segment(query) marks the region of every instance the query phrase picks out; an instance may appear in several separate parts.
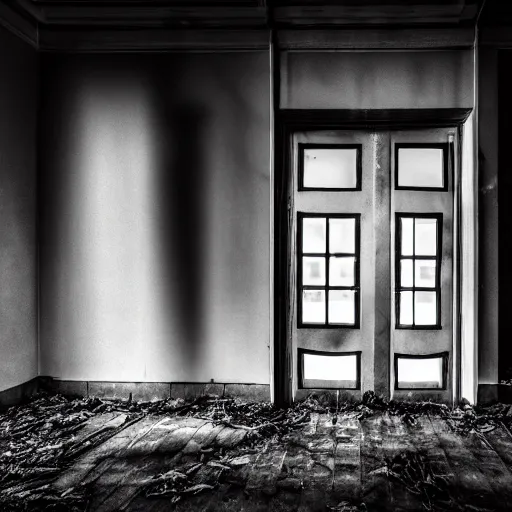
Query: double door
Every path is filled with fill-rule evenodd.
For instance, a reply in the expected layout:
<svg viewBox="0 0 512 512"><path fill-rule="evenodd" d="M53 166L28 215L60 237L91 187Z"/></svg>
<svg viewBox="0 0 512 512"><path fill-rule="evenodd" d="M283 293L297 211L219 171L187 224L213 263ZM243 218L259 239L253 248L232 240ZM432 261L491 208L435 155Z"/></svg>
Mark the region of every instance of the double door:
<svg viewBox="0 0 512 512"><path fill-rule="evenodd" d="M411 131L340 131L295 133L292 140L293 154L289 192L290 234L289 352L292 364L292 392L295 399L302 398L313 390L334 390L358 399L367 390L399 399L430 399L451 402L455 394L457 378L454 314L455 309L454 262L454 174L457 140L455 128Z"/></svg>

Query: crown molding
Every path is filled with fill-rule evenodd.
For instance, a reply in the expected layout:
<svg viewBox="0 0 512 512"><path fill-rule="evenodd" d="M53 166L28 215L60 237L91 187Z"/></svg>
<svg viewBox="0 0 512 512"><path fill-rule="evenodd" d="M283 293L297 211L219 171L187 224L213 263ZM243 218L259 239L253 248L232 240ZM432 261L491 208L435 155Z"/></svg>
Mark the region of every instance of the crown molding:
<svg viewBox="0 0 512 512"><path fill-rule="evenodd" d="M153 27L157 28L164 27L212 27L216 28L239 27L252 27L265 26L267 22L267 8L259 6L238 6L238 5L214 7L202 6L200 8L192 6L178 6L158 4L140 5L106 5L102 7L93 6L57 5L52 4L44 7L43 11L46 24L54 26L74 26L97 28L106 27Z"/></svg>
<svg viewBox="0 0 512 512"><path fill-rule="evenodd" d="M102 2L81 0L53 0L49 1L23 0L3 0L17 6L18 10L23 11L36 22L47 27L76 27L98 29L119 27L123 28L148 27L160 28L164 27L197 28L234 28L266 26L268 21L268 11L265 0L103 0Z"/></svg>
<svg viewBox="0 0 512 512"><path fill-rule="evenodd" d="M268 46L267 34L270 29L279 30L282 49L292 50L415 49L464 48L473 45L471 32L483 0L411 0L404 9L404 0L56 0L0 0L0 23L42 51L156 51L205 51L261 49Z"/></svg>
<svg viewBox="0 0 512 512"><path fill-rule="evenodd" d="M445 25L471 24L476 18L481 0L471 0L435 2L417 2L411 1L408 6L399 1L381 2L373 2L366 0L341 2L316 0L303 1L274 0L275 7L272 19L278 24L301 26L378 26Z"/></svg>
<svg viewBox="0 0 512 512"><path fill-rule="evenodd" d="M154 29L120 30L61 30L57 31L45 28L41 28L40 32L39 47L41 51L52 52L58 51L81 52L122 52L145 51L205 52L236 51L256 51L267 50L270 46L270 31L266 29L248 30L221 30L215 29L195 30L191 29L183 30Z"/></svg>
<svg viewBox="0 0 512 512"><path fill-rule="evenodd" d="M75 30L41 27L39 35L39 50L45 51L101 52L166 51L216 52L221 51L252 51L265 50L270 47L270 29L236 30L206 29L157 29L153 28L131 29ZM381 29L303 30L277 30L277 46L284 51L333 51L354 50L371 51L408 50L448 50L473 48L475 40L475 30L470 28L446 29L418 29L414 30Z"/></svg>

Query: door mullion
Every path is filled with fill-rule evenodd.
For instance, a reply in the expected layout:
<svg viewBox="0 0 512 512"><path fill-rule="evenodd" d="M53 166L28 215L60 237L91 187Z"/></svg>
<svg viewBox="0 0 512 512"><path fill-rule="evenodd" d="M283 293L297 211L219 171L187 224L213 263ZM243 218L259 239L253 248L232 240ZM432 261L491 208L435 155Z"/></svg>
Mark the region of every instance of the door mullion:
<svg viewBox="0 0 512 512"><path fill-rule="evenodd" d="M328 218L326 220L326 274L325 278L326 286L326 298L325 302L326 316L325 314L326 321L326 325L329 325L329 285L330 263L329 251L330 237L330 222Z"/></svg>
<svg viewBox="0 0 512 512"><path fill-rule="evenodd" d="M392 283L391 278L391 239L389 235L391 219L391 197L390 190L391 186L390 165L390 132L378 132L372 134L372 147L373 151L372 168L365 171L374 174L373 184L374 206L373 210L374 220L372 228L373 232L367 234L368 239L374 238L374 293L375 301L373 313L374 321L373 363L374 389L377 394L389 397L390 393L390 342L391 302L390 291ZM361 319L362 323L366 319Z"/></svg>
<svg viewBox="0 0 512 512"><path fill-rule="evenodd" d="M412 260L413 280L412 303L412 311L413 315L412 318L413 322L413 326L415 326L416 322L415 299L415 290L414 292L415 284L415 277L416 271L415 258L416 254L415 252L415 248L416 232L415 234L416 226L416 222L414 218L412 223L413 229L413 245L412 250L413 256Z"/></svg>

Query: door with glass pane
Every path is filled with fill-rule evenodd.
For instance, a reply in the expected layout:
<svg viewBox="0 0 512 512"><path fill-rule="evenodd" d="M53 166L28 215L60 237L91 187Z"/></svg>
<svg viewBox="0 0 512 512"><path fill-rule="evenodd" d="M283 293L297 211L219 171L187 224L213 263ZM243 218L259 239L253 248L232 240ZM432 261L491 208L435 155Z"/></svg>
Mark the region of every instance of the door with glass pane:
<svg viewBox="0 0 512 512"><path fill-rule="evenodd" d="M296 399L316 390L334 390L358 399L367 389L399 398L424 396L449 402L453 394L454 327L453 322L453 239L453 198L455 129L405 132L381 131L343 131L294 133L293 138L293 157L289 201L291 208L291 238L289 330L293 368L292 388Z"/></svg>

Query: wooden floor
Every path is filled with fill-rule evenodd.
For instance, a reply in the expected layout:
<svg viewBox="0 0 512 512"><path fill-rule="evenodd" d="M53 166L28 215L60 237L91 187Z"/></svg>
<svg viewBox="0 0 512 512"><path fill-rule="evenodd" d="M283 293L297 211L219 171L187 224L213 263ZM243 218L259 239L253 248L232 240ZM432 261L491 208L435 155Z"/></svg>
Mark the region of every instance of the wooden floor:
<svg viewBox="0 0 512 512"><path fill-rule="evenodd" d="M512 435L503 426L484 434L470 434L467 438L453 433L443 419L421 416L413 426L384 412L360 421L353 417L340 417L334 426L328 415L312 414L311 422L279 443L270 442L257 450L238 446L249 431L210 423L204 419L176 417L145 416L79 458L59 478L54 485L61 492L76 486L89 485L92 491L90 511L160 511L167 510L190 511L333 511L470 510L475 511L512 510ZM445 496L430 503L420 485L418 493L412 492L400 475L389 471L389 462L405 452L410 456L420 456L436 479L446 483ZM147 491L159 476L173 469L179 472L173 475L193 474L197 486L204 482L220 482L215 489L194 487L176 503L171 503L172 493L163 497L147 497ZM121 413L109 413L92 418L80 435L84 436L123 424L126 417ZM219 459L218 446L223 448ZM208 458L216 452L216 459Z"/></svg>

